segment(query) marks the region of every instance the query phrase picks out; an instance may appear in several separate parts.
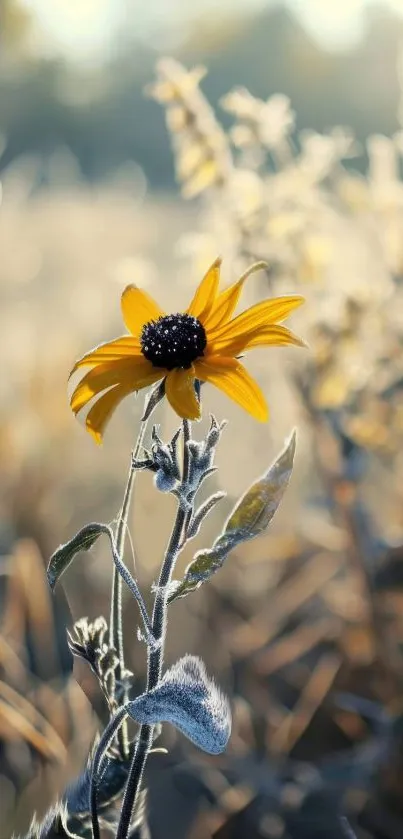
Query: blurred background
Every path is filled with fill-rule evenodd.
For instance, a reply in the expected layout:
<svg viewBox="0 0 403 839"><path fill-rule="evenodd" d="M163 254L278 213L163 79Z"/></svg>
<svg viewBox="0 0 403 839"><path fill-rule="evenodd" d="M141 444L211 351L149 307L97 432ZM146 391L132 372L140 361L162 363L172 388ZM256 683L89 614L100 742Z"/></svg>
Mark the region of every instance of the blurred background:
<svg viewBox="0 0 403 839"><path fill-rule="evenodd" d="M202 655L234 702L234 732L228 753L217 761L201 756L171 730L163 733L170 756L152 758L148 778L150 836L291 839L349 839L348 819L359 839L401 839L403 826L402 790L403 496L403 298L403 2L399 0L231 0L198 2L117 0L0 0L0 324L2 367L0 395L0 838L27 832L34 811L41 817L83 765L105 711L94 679L80 662L73 665L64 630L81 616L108 615L111 563L105 545L76 561L53 598L44 573L51 552L90 520L113 521L119 509L142 402L128 399L118 410L99 450L69 410L66 383L74 359L94 345L122 333L119 295L129 281L143 286L168 309L182 308L216 254L224 256L223 280L229 282L252 262L264 258L269 268L248 282L245 306L268 294L302 292L308 301L290 325L309 342L310 351L277 349L252 355L248 367L266 389L272 416L268 427L257 426L217 392L205 390L205 411L231 419L218 453L217 487L227 490L227 500L208 521L195 546L210 545L232 504L279 451L295 424L298 428L297 462L291 485L268 536L235 552L212 583L172 607L167 660L189 652ZM140 474L131 522L139 579L145 588L154 580L172 520L172 500L158 495L149 476ZM140 684L145 665L144 647L136 643L127 655ZM164 436L175 430L175 417L162 407L158 416ZM136 615L126 602L127 636L135 638Z"/></svg>

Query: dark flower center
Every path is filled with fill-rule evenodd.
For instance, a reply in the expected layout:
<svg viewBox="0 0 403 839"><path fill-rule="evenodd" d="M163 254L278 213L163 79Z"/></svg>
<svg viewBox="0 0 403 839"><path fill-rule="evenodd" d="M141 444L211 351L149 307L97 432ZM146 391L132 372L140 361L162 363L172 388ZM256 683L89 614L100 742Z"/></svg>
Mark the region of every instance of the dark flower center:
<svg viewBox="0 0 403 839"><path fill-rule="evenodd" d="M198 319L190 315L177 313L162 317L157 320L145 324L142 330L140 340L142 353L154 366L171 370L175 368L189 368L194 360L203 355L207 342L205 329Z"/></svg>

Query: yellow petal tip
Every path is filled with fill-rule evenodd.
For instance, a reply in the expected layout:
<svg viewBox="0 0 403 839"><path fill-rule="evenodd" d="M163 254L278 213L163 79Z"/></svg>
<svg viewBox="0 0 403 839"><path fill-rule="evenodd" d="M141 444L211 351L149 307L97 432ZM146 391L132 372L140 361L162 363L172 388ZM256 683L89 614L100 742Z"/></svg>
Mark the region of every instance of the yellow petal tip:
<svg viewBox="0 0 403 839"><path fill-rule="evenodd" d="M268 406L266 404L265 406L261 405L260 407L260 411L252 414L256 420L262 423L265 423L269 421L270 414Z"/></svg>
<svg viewBox="0 0 403 839"><path fill-rule="evenodd" d="M249 276L255 273L260 270L264 270L268 268L268 263L264 261L258 261L249 266L240 277L238 282L242 282L246 280Z"/></svg>
<svg viewBox="0 0 403 839"><path fill-rule="evenodd" d="M83 359L81 358L77 360L73 366L68 376L68 381L70 381L71 377L76 373L79 368L81 364Z"/></svg>
<svg viewBox="0 0 403 839"><path fill-rule="evenodd" d="M178 405L178 410L174 408L174 409L182 419L185 419L191 421L199 421L202 416L201 408L196 409L192 410L189 407L185 410L181 411Z"/></svg>
<svg viewBox="0 0 403 839"><path fill-rule="evenodd" d="M103 442L103 438L101 433L96 431L92 428L90 426L86 425L86 429L93 439L98 446L101 446Z"/></svg>
<svg viewBox="0 0 403 839"><path fill-rule="evenodd" d="M196 414L196 412L191 415L193 416L189 416L188 419L194 421L200 421L201 419L202 414L200 409Z"/></svg>

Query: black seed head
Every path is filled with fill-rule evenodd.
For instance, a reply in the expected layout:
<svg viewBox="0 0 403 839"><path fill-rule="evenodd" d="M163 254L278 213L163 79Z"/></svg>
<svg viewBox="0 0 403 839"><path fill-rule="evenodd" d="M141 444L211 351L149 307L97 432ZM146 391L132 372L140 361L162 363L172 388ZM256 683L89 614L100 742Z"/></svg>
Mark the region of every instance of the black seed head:
<svg viewBox="0 0 403 839"><path fill-rule="evenodd" d="M186 314L177 313L162 317L155 321L151 321L143 327L140 340L142 353L154 366L171 370L175 368L189 368L196 359L203 356L207 341L205 329L198 319Z"/></svg>

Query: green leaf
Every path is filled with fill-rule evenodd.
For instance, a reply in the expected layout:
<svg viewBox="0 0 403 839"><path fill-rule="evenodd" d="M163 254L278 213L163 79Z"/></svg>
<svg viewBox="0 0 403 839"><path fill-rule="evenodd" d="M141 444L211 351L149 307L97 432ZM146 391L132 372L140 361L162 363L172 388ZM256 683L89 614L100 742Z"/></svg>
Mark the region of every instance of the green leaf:
<svg viewBox="0 0 403 839"><path fill-rule="evenodd" d="M60 545L52 555L50 559L47 571L48 582L52 590L56 587L55 586L74 558L76 554L83 550L87 551L94 545L98 538L103 533L110 533L110 529L105 525L98 523L90 523L81 529L73 538L63 545Z"/></svg>
<svg viewBox="0 0 403 839"><path fill-rule="evenodd" d="M224 530L225 534L241 534L239 541L256 537L267 529L279 505L290 479L292 471L296 445L296 435L295 430L284 450L264 475L250 487L241 499L226 523Z"/></svg>
<svg viewBox="0 0 403 839"><path fill-rule="evenodd" d="M152 628L145 604L137 583L119 555L112 530L108 525L99 523L90 523L84 527L68 542L58 547L50 559L47 571L48 582L53 592L57 582L69 566L77 553L84 550L88 551L95 543L101 534L106 534L109 539L114 563L121 577L127 585L138 604L143 621L147 643L153 647L156 643L152 632Z"/></svg>
<svg viewBox="0 0 403 839"><path fill-rule="evenodd" d="M296 445L296 435L294 431L284 450L264 475L251 486L238 503L228 519L221 534L210 549L199 551L187 568L182 581L175 581L171 584L168 602L186 596L211 577L223 564L231 550L237 545L261 535L268 527L280 503L291 477Z"/></svg>

